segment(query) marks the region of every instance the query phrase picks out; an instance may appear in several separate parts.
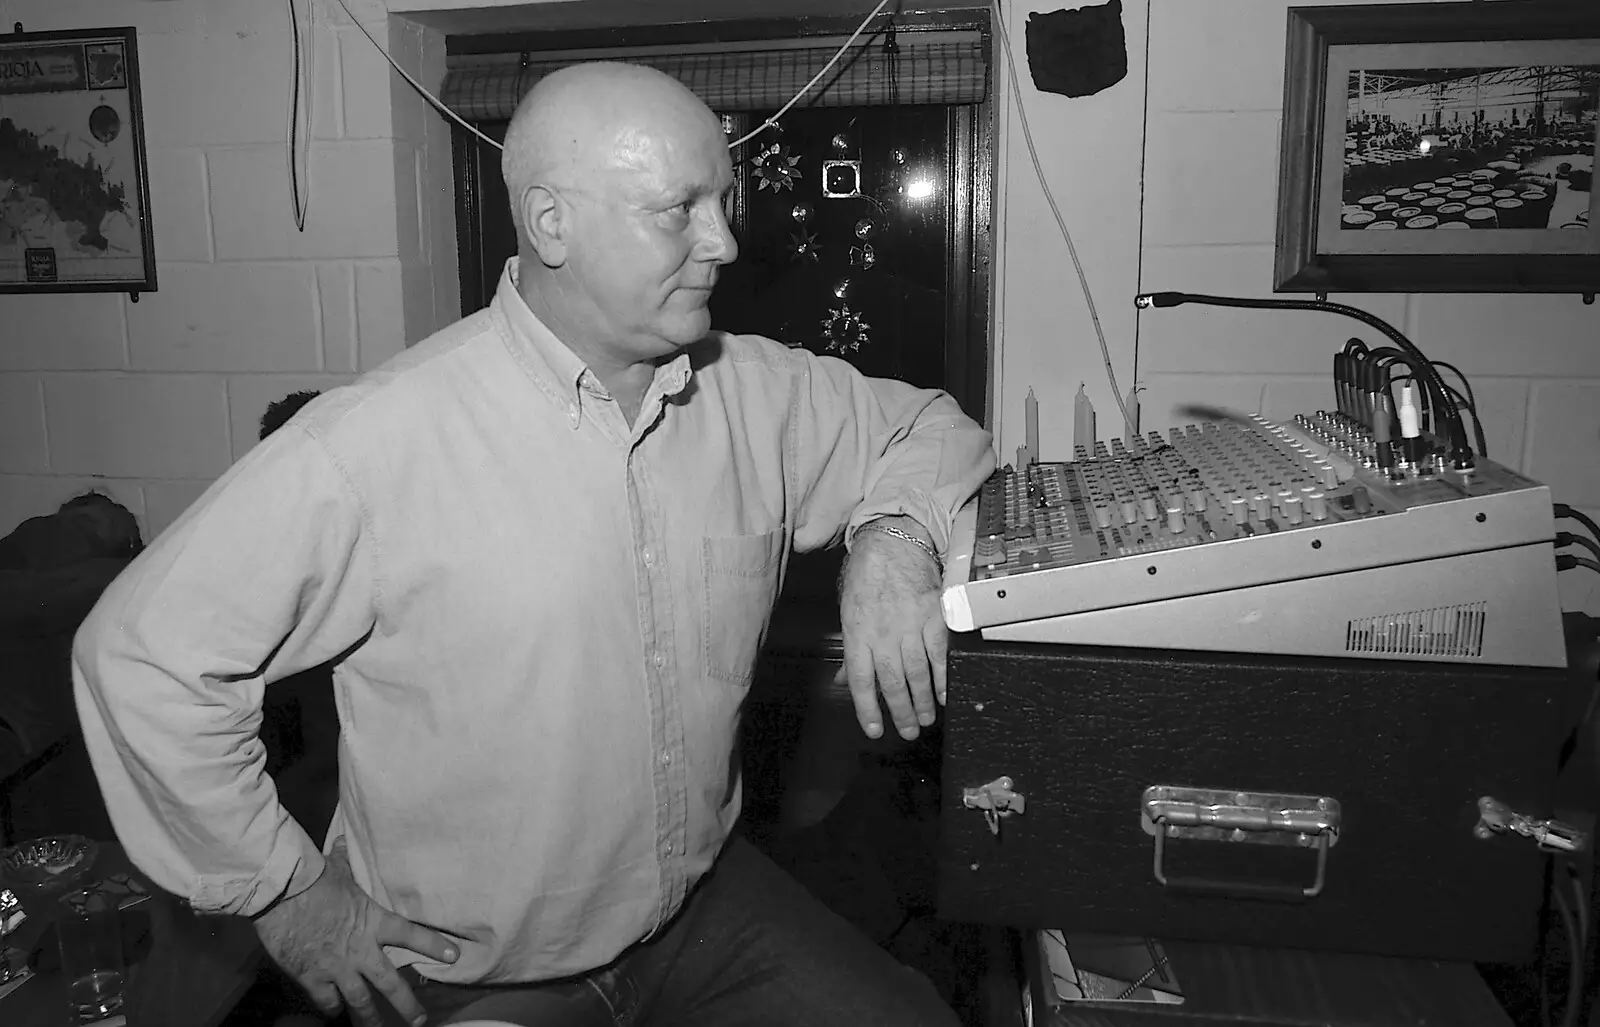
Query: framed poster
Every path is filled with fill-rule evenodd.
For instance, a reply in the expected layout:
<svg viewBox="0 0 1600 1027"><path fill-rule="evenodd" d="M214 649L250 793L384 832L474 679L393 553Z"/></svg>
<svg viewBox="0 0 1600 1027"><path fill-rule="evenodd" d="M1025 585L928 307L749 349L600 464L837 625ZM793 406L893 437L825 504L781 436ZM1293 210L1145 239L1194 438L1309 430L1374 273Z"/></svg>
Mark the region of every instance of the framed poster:
<svg viewBox="0 0 1600 1027"><path fill-rule="evenodd" d="M1600 5L1557 0L1508 0L1501 2L1422 3L1291 8L1288 13L1288 43L1280 173L1275 284L1277 292L1528 292L1593 294L1600 290L1600 227L1594 183L1595 148L1600 138Z"/></svg>
<svg viewBox="0 0 1600 1027"><path fill-rule="evenodd" d="M156 289L156 268L149 208L145 144L134 28L0 34L0 292L126 291L134 295Z"/></svg>

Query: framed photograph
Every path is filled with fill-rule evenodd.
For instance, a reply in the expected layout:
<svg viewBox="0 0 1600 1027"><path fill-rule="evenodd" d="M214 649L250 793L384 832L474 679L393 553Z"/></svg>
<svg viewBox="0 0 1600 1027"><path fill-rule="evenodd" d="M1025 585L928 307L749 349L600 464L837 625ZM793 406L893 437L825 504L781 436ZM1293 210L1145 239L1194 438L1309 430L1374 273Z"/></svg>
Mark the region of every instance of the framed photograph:
<svg viewBox="0 0 1600 1027"><path fill-rule="evenodd" d="M1589 0L1462 2L1290 8L1276 241L1276 292L1528 292L1593 294L1600 289L1600 221L1594 183L1596 142L1600 135L1600 3Z"/></svg>
<svg viewBox="0 0 1600 1027"><path fill-rule="evenodd" d="M146 155L135 34L131 28L0 34L0 293L95 291L149 292L156 289L156 267L149 207Z"/></svg>

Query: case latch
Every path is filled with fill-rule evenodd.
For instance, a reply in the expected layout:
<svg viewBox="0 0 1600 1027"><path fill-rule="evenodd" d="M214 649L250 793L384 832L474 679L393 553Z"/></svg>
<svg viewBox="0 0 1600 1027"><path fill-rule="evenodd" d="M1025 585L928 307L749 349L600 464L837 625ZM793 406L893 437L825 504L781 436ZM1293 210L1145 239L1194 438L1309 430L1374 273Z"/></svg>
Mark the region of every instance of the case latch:
<svg viewBox="0 0 1600 1027"><path fill-rule="evenodd" d="M1480 820L1473 830L1477 837L1486 839L1498 834L1513 833L1534 839L1541 850L1568 853L1583 851L1589 847L1589 836L1580 829L1553 819L1540 819L1520 814L1491 796L1483 796L1478 801Z"/></svg>
<svg viewBox="0 0 1600 1027"><path fill-rule="evenodd" d="M998 835L1000 818L1014 814L1025 813L1025 797L1013 790L1013 780L1008 776L1002 776L982 786L963 788L962 796L964 808L981 810L992 834Z"/></svg>

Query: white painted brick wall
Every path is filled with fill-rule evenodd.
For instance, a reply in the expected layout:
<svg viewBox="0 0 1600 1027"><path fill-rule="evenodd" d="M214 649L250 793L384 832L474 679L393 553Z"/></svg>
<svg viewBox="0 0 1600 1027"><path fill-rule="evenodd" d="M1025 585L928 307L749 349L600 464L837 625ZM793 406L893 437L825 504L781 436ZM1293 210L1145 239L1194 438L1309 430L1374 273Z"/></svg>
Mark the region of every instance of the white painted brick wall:
<svg viewBox="0 0 1600 1027"><path fill-rule="evenodd" d="M0 533L90 487L112 494L139 516L147 539L167 526L235 459L254 444L265 405L295 390L332 388L457 317L459 309L449 131L388 65L333 0L316 0L310 212L304 233L292 221L285 150L291 39L284 4L262 0L0 0L0 15L34 30L128 23L137 27L159 289L136 302L111 294L0 296ZM442 36L387 18L381 0L350 0L350 6L413 74L436 86L443 73Z"/></svg>
<svg viewBox="0 0 1600 1027"><path fill-rule="evenodd" d="M308 262L280 263L241 261L198 264L176 264L162 269L161 289L127 308L130 360L134 370L173 371L314 371L322 368L318 333L320 324L316 268Z"/></svg>
<svg viewBox="0 0 1600 1027"><path fill-rule="evenodd" d="M326 259L348 257L377 257L403 252L396 247L414 239L396 240L396 201L393 144L384 138L327 144L312 149L308 218L302 233L290 215L288 171L282 143L213 150L210 160L211 205L218 260ZM409 224L415 221L415 189L407 193L400 214Z"/></svg>
<svg viewBox="0 0 1600 1027"><path fill-rule="evenodd" d="M220 474L230 463L226 393L221 377L199 375L101 374L46 375L44 392L51 472L133 478L203 478Z"/></svg>
<svg viewBox="0 0 1600 1027"><path fill-rule="evenodd" d="M323 367L332 372L351 372L359 368L355 280L355 269L349 262L327 262L316 265L319 307L321 314Z"/></svg>
<svg viewBox="0 0 1600 1027"><path fill-rule="evenodd" d="M207 152L202 147L163 147L151 146L147 156L151 210L160 214L152 219L156 251L162 262L209 262L215 258L210 213ZM166 285L158 277L158 285L164 289Z"/></svg>
<svg viewBox="0 0 1600 1027"><path fill-rule="evenodd" d="M57 295L0 295L0 373L25 370L73 370L124 369L127 365L125 302L120 296L94 292L69 298Z"/></svg>
<svg viewBox="0 0 1600 1027"><path fill-rule="evenodd" d="M43 388L40 376L32 374L11 374L0 376L0 474L39 474L49 471L49 461Z"/></svg>

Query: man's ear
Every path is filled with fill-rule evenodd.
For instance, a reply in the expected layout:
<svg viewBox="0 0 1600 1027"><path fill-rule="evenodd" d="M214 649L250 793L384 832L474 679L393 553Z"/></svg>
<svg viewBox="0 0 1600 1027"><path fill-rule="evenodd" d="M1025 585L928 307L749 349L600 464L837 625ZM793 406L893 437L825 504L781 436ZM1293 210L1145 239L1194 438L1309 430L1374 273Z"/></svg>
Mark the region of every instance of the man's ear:
<svg viewBox="0 0 1600 1027"><path fill-rule="evenodd" d="M520 200L520 213L532 250L547 267L561 267L566 261L566 238L570 225L570 211L557 194L545 186L533 184L524 191Z"/></svg>

